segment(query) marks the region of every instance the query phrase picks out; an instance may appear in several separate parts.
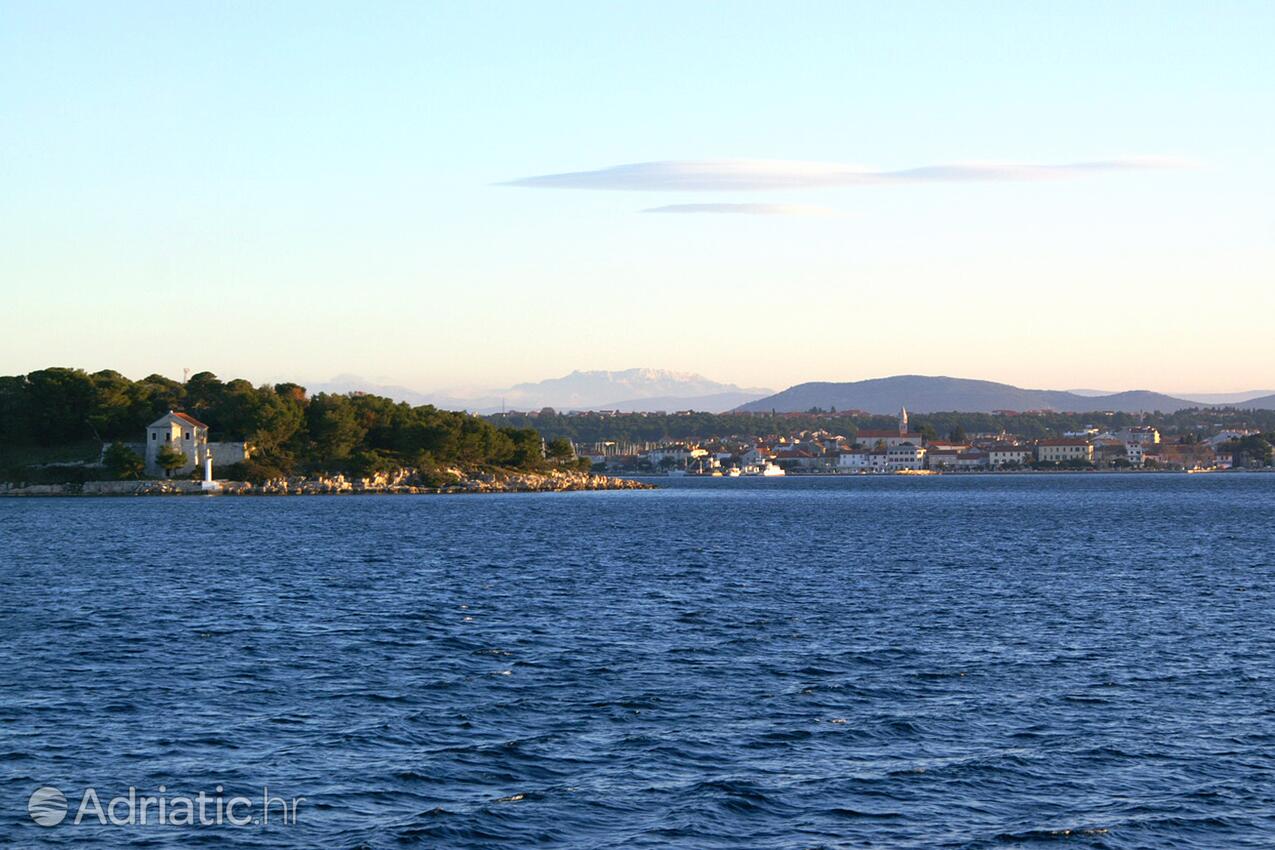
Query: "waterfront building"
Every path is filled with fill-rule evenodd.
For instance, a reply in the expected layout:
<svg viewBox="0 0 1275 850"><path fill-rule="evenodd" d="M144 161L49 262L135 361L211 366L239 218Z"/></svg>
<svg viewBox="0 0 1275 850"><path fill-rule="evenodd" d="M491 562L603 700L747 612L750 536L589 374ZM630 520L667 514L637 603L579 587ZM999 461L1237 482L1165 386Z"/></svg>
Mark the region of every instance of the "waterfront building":
<svg viewBox="0 0 1275 850"><path fill-rule="evenodd" d="M1182 443L1170 444L1162 443L1154 449L1154 454L1147 453L1147 460L1155 459L1160 465L1170 468L1193 469L1205 469L1214 467L1217 461L1216 452L1206 443Z"/></svg>
<svg viewBox="0 0 1275 850"><path fill-rule="evenodd" d="M795 446L791 446L775 452L774 460L785 469L810 470L825 466L823 456L810 450Z"/></svg>
<svg viewBox="0 0 1275 850"><path fill-rule="evenodd" d="M188 414L171 410L147 426L144 455L147 472L153 475L163 474L157 460L161 448L167 446L186 456L186 463L174 470L174 474L185 475L210 459L218 466L240 463L249 459L250 451L248 444L243 442L208 442L209 426Z"/></svg>
<svg viewBox="0 0 1275 850"><path fill-rule="evenodd" d="M1117 465L1120 461L1127 461L1128 453L1126 443L1114 437L1100 437L1094 440L1094 463L1100 467L1109 467Z"/></svg>
<svg viewBox="0 0 1275 850"><path fill-rule="evenodd" d="M1075 461L1092 462L1094 455L1094 448L1092 443L1084 439L1052 439L1037 441L1037 459L1042 462L1051 463L1062 463Z"/></svg>
<svg viewBox="0 0 1275 850"><path fill-rule="evenodd" d="M774 458L774 452L763 445L758 445L750 448L740 455L740 460L743 465L750 466L761 466L770 461Z"/></svg>
<svg viewBox="0 0 1275 850"><path fill-rule="evenodd" d="M957 460L960 450L951 448L935 448L929 445L926 450L927 467L933 470L952 469L957 468Z"/></svg>
<svg viewBox="0 0 1275 850"><path fill-rule="evenodd" d="M670 462L676 466L684 468L691 462L708 455L707 450L697 446L682 444L673 444L652 449L646 453L646 459L654 466L659 466Z"/></svg>
<svg viewBox="0 0 1275 850"><path fill-rule="evenodd" d="M870 467L871 451L866 449L852 449L847 451L840 452L837 457L837 467L838 471L855 472L861 472L868 471Z"/></svg>
<svg viewBox="0 0 1275 850"><path fill-rule="evenodd" d="M994 469L1009 466L1029 466L1034 458L1033 449L1029 446L1016 445L1006 446L1002 445L989 448L988 453L988 466Z"/></svg>
<svg viewBox="0 0 1275 850"><path fill-rule="evenodd" d="M924 468L926 451L924 447L910 443L903 443L885 448L886 471L917 470Z"/></svg>
<svg viewBox="0 0 1275 850"><path fill-rule="evenodd" d="M1219 432L1215 435L1206 441L1211 447L1216 448L1234 440L1239 440L1245 437L1259 435L1260 431L1256 429L1227 429Z"/></svg>

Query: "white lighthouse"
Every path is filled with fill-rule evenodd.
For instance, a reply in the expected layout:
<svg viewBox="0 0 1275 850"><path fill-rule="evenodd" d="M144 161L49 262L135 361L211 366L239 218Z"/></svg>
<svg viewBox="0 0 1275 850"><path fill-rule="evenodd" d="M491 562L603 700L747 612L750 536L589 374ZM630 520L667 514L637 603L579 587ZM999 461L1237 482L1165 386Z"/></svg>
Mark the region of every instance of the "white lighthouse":
<svg viewBox="0 0 1275 850"><path fill-rule="evenodd" d="M216 492L220 490L220 485L213 478L213 460L211 451L205 449L203 462L204 464L204 475L201 484L201 489L206 492Z"/></svg>

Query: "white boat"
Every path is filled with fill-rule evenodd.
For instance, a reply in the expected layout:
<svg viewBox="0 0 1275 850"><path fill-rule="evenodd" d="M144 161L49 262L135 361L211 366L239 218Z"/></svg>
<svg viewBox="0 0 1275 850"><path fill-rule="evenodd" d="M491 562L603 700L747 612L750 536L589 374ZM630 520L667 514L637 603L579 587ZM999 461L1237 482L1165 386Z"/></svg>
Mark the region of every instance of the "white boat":
<svg viewBox="0 0 1275 850"><path fill-rule="evenodd" d="M783 468L769 461L765 461L762 465L751 465L744 468L743 475L768 477L783 476L786 474Z"/></svg>
<svg viewBox="0 0 1275 850"><path fill-rule="evenodd" d="M741 476L741 470L737 467L731 467L726 471L727 476L733 478Z"/></svg>

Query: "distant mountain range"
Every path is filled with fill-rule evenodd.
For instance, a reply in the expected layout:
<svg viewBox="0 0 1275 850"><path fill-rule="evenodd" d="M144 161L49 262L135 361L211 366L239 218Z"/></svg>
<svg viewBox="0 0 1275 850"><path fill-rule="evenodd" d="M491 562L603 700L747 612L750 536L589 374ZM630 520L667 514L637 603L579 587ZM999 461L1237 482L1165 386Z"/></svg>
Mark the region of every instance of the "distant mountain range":
<svg viewBox="0 0 1275 850"><path fill-rule="evenodd" d="M798 412L812 409L862 410L879 414L895 414L902 405L917 413L944 411L989 412L994 410L1080 412L1107 410L1122 412L1173 411L1191 407L1230 406L1254 409L1275 409L1275 392L1246 398L1243 394L1202 394L1186 397L1141 390L1111 393L1085 389L1063 391L1026 389L995 382L936 376L906 375L852 382L815 382L799 384L777 393L763 388L747 388L715 381L697 374L638 368L618 371L576 371L558 378L519 384L505 389L422 392L398 385L379 384L352 374L309 386L310 392L369 392L417 405L432 404L444 409L462 409L484 414L506 410L616 410L636 412L691 410L718 413L732 410Z"/></svg>
<svg viewBox="0 0 1275 850"><path fill-rule="evenodd" d="M547 407L563 410L619 410L629 412L692 410L708 412L724 412L774 392L766 388L747 388L711 380L701 375L646 368L635 368L618 371L574 371L565 376L532 383L523 383L504 389L471 392L445 391L423 393L400 386L378 384L353 375L342 375L309 388L311 392L344 393L358 391L379 394L415 405L432 404L445 409L463 409L478 413L490 413L502 410L537 410Z"/></svg>
<svg viewBox="0 0 1275 850"><path fill-rule="evenodd" d="M1166 394L1172 397L1193 401L1205 405L1215 405L1222 406L1251 401L1267 395L1275 395L1275 390L1269 389L1221 393L1171 392ZM1116 391L1085 388L1070 388L1068 392L1089 397L1111 395Z"/></svg>
<svg viewBox="0 0 1275 850"><path fill-rule="evenodd" d="M1113 411L1130 413L1155 411L1170 412L1193 407L1215 406L1208 403L1144 390L1138 390L1099 395L1066 391L1026 389L995 382L936 376L903 375L855 382L815 382L799 384L773 395L743 404L737 410L758 412L798 412L813 409L861 410L877 414L893 414L905 405L909 411L921 413L945 411L990 412L997 410L1050 410L1061 412ZM1218 406L1265 409L1275 409L1275 395L1268 395Z"/></svg>

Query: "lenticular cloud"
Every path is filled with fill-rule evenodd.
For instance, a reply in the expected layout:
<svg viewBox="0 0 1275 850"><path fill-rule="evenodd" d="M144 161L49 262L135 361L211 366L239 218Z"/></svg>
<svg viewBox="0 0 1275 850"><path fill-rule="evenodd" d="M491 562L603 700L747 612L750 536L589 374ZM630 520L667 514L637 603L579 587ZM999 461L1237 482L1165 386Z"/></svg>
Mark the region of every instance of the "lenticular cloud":
<svg viewBox="0 0 1275 850"><path fill-rule="evenodd" d="M1135 157L1051 165L994 162L945 164L897 170L881 170L846 164L772 160L677 160L626 164L595 170L533 176L510 181L503 185L524 187L636 191L745 191L823 188L900 183L978 181L1025 181L1056 180L1107 172L1185 167L1181 160L1153 157Z"/></svg>

